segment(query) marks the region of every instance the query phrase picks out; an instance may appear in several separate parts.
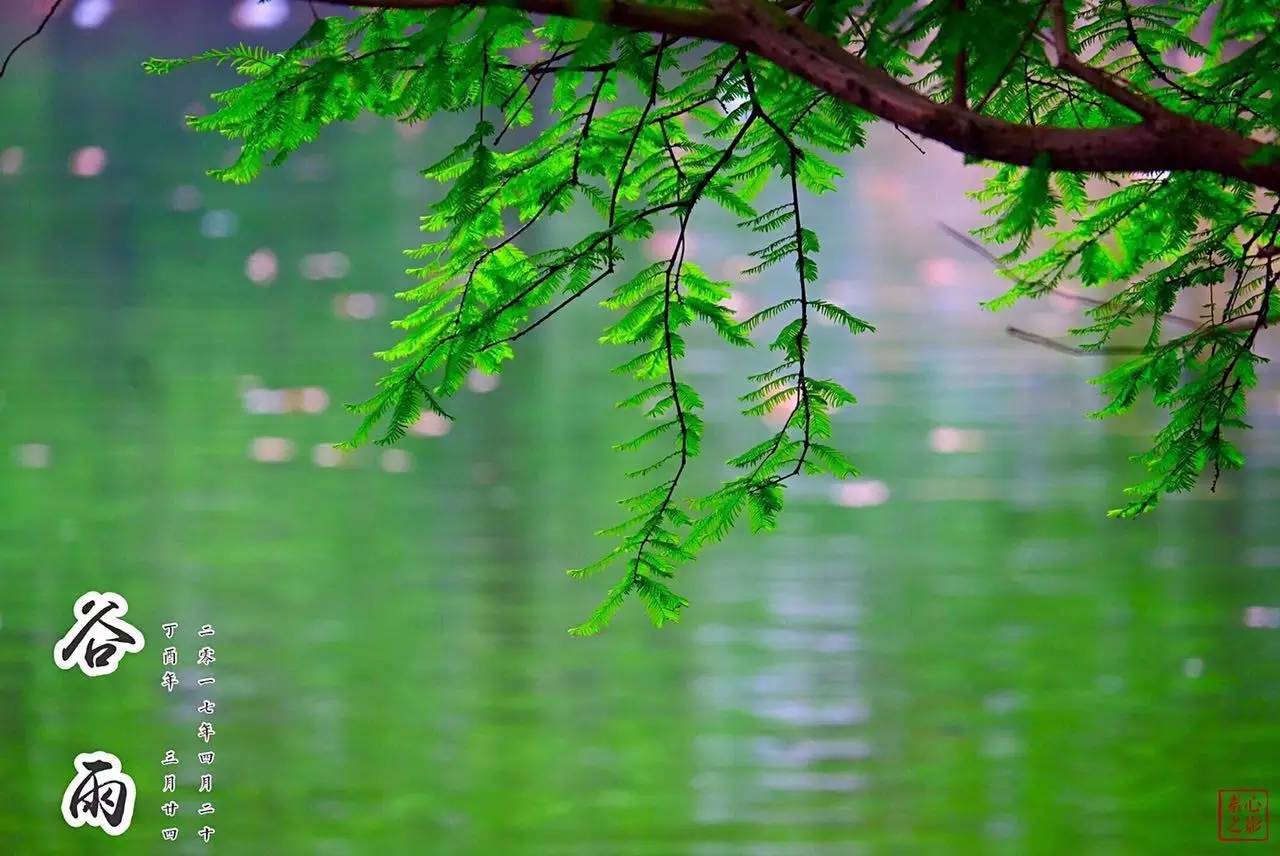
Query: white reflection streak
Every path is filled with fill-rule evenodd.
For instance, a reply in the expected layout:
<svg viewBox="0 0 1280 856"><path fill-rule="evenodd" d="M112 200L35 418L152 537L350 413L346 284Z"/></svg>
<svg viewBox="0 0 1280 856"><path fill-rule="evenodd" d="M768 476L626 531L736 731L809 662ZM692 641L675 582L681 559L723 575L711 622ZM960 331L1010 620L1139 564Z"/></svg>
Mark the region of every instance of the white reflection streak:
<svg viewBox="0 0 1280 856"><path fill-rule="evenodd" d="M759 597L770 615L756 624L706 625L698 632L697 650L710 659L692 686L710 724L749 717L746 731L704 730L693 746L696 772L693 782L696 821L707 826L731 823L830 825L854 823L858 809L843 797L839 803L813 803L802 794L847 794L865 789L868 777L860 767L874 752L862 732L871 712L858 680L858 654L862 646L857 627L861 613L858 585L849 579L847 566L841 567L838 580L809 564L771 569ZM744 659L750 657L759 665L744 670Z"/></svg>

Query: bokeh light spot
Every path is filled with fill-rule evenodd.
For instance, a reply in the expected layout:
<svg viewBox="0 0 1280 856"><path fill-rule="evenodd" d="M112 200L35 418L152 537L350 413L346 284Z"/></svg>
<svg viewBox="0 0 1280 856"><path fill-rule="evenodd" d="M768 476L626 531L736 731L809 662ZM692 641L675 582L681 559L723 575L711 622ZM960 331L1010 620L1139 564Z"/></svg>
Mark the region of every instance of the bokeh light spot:
<svg viewBox="0 0 1280 856"><path fill-rule="evenodd" d="M92 145L79 148L72 154L69 165L70 173L79 177L94 177L100 175L106 166L108 158L106 150L99 146Z"/></svg>

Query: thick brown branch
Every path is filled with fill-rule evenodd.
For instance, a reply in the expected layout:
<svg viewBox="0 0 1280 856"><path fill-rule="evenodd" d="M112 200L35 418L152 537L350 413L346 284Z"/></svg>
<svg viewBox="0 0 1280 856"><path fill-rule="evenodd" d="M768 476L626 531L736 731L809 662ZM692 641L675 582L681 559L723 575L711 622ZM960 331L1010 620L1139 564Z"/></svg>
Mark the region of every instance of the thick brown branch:
<svg viewBox="0 0 1280 856"><path fill-rule="evenodd" d="M1280 193L1280 164L1252 163L1262 144L1205 122L1168 112L1065 51L1058 57L1068 71L1148 120L1140 124L1098 129L1081 129L1018 124L975 113L956 104L936 102L845 50L840 44L765 0L711 0L711 8L701 10L660 7L632 0L614 0L585 4L572 0L330 0L340 5L380 8L424 9L511 4L533 13L570 17L591 17L617 26L731 44L784 68L826 92L898 126L944 144L972 158L1026 166L1041 162L1056 170L1096 172L1145 172L1203 170L1239 179Z"/></svg>
<svg viewBox="0 0 1280 856"><path fill-rule="evenodd" d="M967 47L962 44L957 51L954 62L952 103L964 110L968 105L968 56ZM953 0L953 7L958 15L962 16L965 11L965 0Z"/></svg>

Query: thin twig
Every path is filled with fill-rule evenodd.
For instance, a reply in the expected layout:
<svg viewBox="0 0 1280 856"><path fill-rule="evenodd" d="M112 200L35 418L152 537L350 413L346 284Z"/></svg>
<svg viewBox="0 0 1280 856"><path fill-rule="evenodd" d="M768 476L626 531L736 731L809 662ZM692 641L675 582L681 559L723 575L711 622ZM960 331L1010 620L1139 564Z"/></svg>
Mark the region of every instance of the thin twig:
<svg viewBox="0 0 1280 856"><path fill-rule="evenodd" d="M0 77L3 77L12 58L23 46L39 36L62 4L63 0L54 0L48 11L37 28L31 33L20 41L8 52L0 66Z"/></svg>
<svg viewBox="0 0 1280 856"><path fill-rule="evenodd" d="M921 154L926 154L925 150L904 130L896 123L893 126L897 132L901 135Z"/></svg>
<svg viewBox="0 0 1280 856"><path fill-rule="evenodd" d="M1000 259L985 247L967 235L944 223L937 224L946 234L989 261L1000 270L1004 269ZM1058 288L1052 288L1049 293L1077 302L1093 306L1106 306L1106 301ZM1201 326L1199 321L1172 313L1163 317L1169 320L1193 329ZM1014 279L1020 285L1027 285L1026 281Z"/></svg>
<svg viewBox="0 0 1280 856"><path fill-rule="evenodd" d="M1143 348L1135 346L1108 346L1104 348L1088 350L1067 344L1052 338L1030 332L1014 326L1008 326L1005 331L1012 337L1062 353L1078 356L1096 356L1121 353L1132 354L1141 353Z"/></svg>

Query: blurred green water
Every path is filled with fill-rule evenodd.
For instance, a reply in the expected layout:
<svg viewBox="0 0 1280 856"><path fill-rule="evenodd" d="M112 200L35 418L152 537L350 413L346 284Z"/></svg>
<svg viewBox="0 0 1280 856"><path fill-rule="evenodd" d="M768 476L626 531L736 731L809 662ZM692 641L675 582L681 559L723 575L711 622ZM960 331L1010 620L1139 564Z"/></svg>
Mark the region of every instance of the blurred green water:
<svg viewBox="0 0 1280 856"><path fill-rule="evenodd" d="M353 424L337 404L362 397L378 368L366 355L387 343L402 259L429 191L413 173L450 139L447 127L408 137L376 123L356 123L249 188L216 187L199 174L225 155L222 143L183 132L179 116L225 80L199 71L161 82L141 77L136 59L232 40L221 11L200 10L90 33L56 30L21 66L21 85L0 87L0 149L22 146L22 163L0 186L0 853L529 853L533 854L1198 853L1216 849L1216 789L1276 785L1280 729L1280 634L1264 625L1279 604L1274 377L1260 395L1250 470L1132 525L1106 521L1149 419L1099 426L1080 417L1095 401L1084 381L1098 366L1016 344L975 303L997 287L969 265L952 289L922 286L920 261L957 250L932 236L932 209L910 196L896 221L863 192L887 165L859 160L846 195L818 205L826 289L883 328L864 342L821 336L819 359L864 399L840 434L867 477L849 492L818 482L795 487L782 531L766 538L736 537L682 574L693 605L684 624L656 633L631 609L598 640L565 636L604 588L561 575L605 547L590 531L611 522L625 464L608 448L630 425L610 404L626 392L593 338L599 316L585 308L531 340L495 391L466 396L446 437L410 437L397 457L365 449L337 468L317 465ZM56 669L49 652L87 589L121 591L149 646L102 679ZM63 825L57 807L78 751L113 751L140 787L133 828L121 839ZM217 625L214 844L197 840L195 626ZM691 349L689 368L717 413L701 476L764 429L729 415L747 361L706 344ZM329 403L320 413L251 413L269 390L322 388ZM178 621L184 685L171 695L160 688L162 622ZM161 754L171 747L183 757L177 821L161 816ZM723 224L705 223L696 250L709 265L743 249ZM266 286L245 277L246 258L269 247L280 270ZM96 178L69 174L76 151L98 145L108 158ZM353 320L338 313L350 293L374 295L374 318ZM307 279L303 268L331 265L341 251L350 270L335 279ZM746 283L748 301L783 284Z"/></svg>

